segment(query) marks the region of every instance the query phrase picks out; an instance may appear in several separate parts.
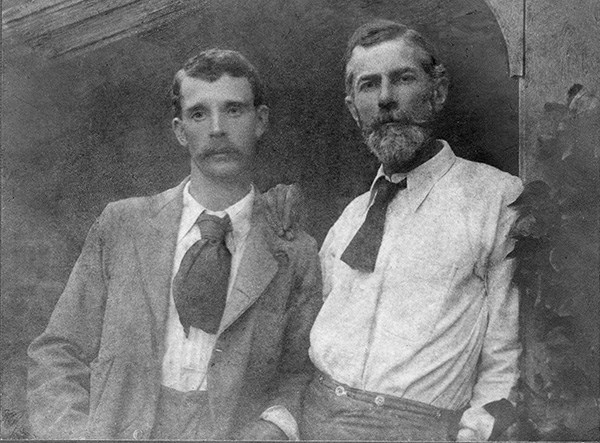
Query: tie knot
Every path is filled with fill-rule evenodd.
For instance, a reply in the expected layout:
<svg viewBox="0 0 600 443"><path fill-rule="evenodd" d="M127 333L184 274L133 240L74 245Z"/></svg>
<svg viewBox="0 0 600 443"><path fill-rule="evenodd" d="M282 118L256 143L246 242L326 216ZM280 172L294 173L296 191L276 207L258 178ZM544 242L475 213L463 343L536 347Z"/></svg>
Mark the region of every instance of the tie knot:
<svg viewBox="0 0 600 443"><path fill-rule="evenodd" d="M398 183L394 183L388 180L382 176L376 183L377 194L375 198L379 202L385 204L389 203L401 189L405 189L407 186L406 178Z"/></svg>
<svg viewBox="0 0 600 443"><path fill-rule="evenodd" d="M204 212L198 217L197 222L196 222L200 230L202 238L215 242L224 242L226 234L232 230L230 217L226 215L222 218L215 215L211 215Z"/></svg>

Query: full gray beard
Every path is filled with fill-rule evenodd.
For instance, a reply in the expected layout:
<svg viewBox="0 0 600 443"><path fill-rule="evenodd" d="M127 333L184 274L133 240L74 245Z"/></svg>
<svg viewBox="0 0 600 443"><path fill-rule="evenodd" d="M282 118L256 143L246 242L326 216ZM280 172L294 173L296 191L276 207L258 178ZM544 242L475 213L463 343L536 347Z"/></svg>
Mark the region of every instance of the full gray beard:
<svg viewBox="0 0 600 443"><path fill-rule="evenodd" d="M386 124L366 134L365 137L367 145L371 152L377 157L379 161L385 165L402 165L407 163L414 159L418 151L424 144L428 138L428 131L421 126L410 124Z"/></svg>

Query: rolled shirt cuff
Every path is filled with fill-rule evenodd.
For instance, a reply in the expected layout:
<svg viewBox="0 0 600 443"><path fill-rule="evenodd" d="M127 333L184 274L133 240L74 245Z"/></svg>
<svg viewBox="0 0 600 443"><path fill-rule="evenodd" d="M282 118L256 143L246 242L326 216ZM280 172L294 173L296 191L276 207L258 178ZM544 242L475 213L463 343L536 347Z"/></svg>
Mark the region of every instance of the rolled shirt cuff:
<svg viewBox="0 0 600 443"><path fill-rule="evenodd" d="M281 405L274 405L265 410L261 415L260 418L264 420L269 421L277 426L285 433L289 440L294 441L299 441L299 432L297 423L295 419L285 406Z"/></svg>

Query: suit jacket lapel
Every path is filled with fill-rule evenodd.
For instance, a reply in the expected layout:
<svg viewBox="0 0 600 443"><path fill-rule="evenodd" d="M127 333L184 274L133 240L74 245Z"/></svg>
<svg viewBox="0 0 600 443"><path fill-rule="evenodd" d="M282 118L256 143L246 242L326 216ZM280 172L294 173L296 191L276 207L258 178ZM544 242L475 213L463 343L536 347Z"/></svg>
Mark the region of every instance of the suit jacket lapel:
<svg viewBox="0 0 600 443"><path fill-rule="evenodd" d="M238 318L259 298L273 278L278 269L278 263L269 248L268 243L264 237L263 230L269 228L265 226L261 212L262 210L257 196L255 200L251 228L248 235L246 247L236 276L232 291L228 296L227 302L219 330L219 334L226 329Z"/></svg>
<svg viewBox="0 0 600 443"><path fill-rule="evenodd" d="M146 296L156 324L156 331L157 349L161 348L164 335L164 329L168 311L171 276L178 232L182 209L182 193L186 180L178 186L154 197L151 203L151 212L146 224L142 224L140 235L135 240L142 271L142 280Z"/></svg>
<svg viewBox="0 0 600 443"><path fill-rule="evenodd" d="M146 296L157 326L157 345L161 347L168 310L172 269L182 208L182 192L187 179L177 187L156 196L151 203L151 213L147 224L143 225L139 236L136 236L135 243L141 265L143 282ZM247 238L247 243L232 290L229 295L219 330L219 334L228 327L260 297L278 270L278 263L273 255L263 234L263 229L270 229L264 225L261 203L256 196L252 218L252 225Z"/></svg>

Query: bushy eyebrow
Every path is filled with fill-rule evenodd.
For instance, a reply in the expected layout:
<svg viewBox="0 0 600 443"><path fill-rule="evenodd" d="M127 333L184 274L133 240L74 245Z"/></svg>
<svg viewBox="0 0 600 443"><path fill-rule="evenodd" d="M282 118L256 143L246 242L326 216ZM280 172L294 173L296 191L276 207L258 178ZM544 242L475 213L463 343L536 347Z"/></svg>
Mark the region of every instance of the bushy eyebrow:
<svg viewBox="0 0 600 443"><path fill-rule="evenodd" d="M407 68L404 68L392 71L389 75L392 80L394 80L400 77L405 74L409 73L415 75L415 77L418 73L418 70L414 68L410 67L405 67Z"/></svg>
<svg viewBox="0 0 600 443"><path fill-rule="evenodd" d="M253 106L253 102L251 101L228 101L225 103L225 107L235 106L242 107L246 107L248 108Z"/></svg>
<svg viewBox="0 0 600 443"><path fill-rule="evenodd" d="M231 100L233 101L228 101L224 103L224 107L226 108L234 106L245 108L250 108L254 105L252 101L241 101ZM191 114L199 110L207 110L207 106L201 103L196 103L198 104L193 105L185 110L185 112Z"/></svg>
<svg viewBox="0 0 600 443"><path fill-rule="evenodd" d="M391 79L394 80L398 78L407 73L410 73L416 75L418 74L418 69L411 67L400 68L402 69L393 70L388 74ZM357 78L357 83L365 81L379 81L381 77L381 73L374 73L372 74L368 74L362 75Z"/></svg>
<svg viewBox="0 0 600 443"><path fill-rule="evenodd" d="M364 81L376 82L380 80L381 79L381 75L379 74L367 74L365 75L359 76L357 79L357 83L366 82Z"/></svg>

